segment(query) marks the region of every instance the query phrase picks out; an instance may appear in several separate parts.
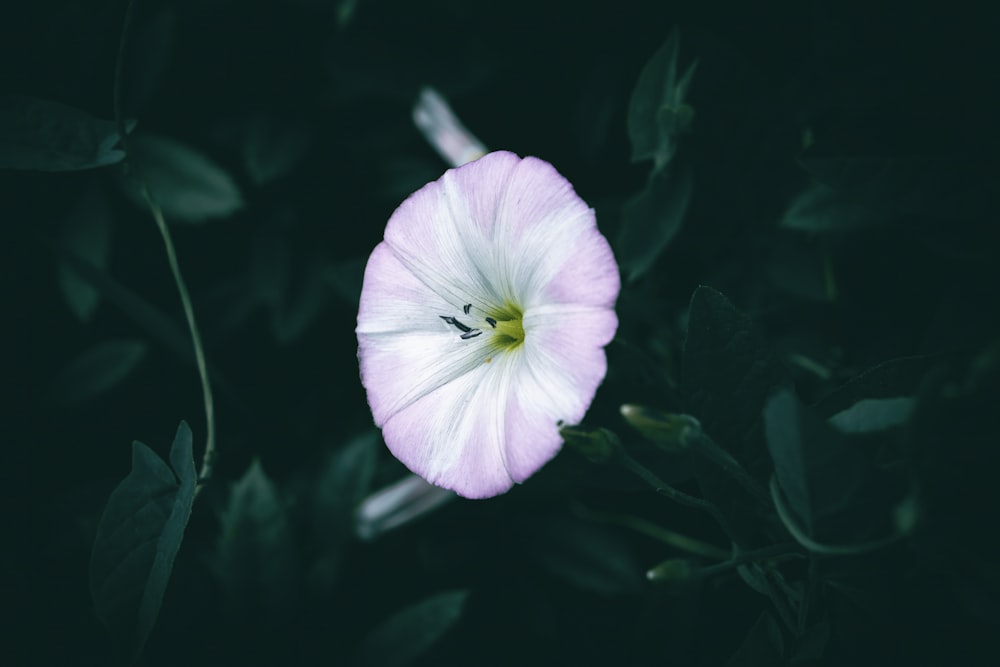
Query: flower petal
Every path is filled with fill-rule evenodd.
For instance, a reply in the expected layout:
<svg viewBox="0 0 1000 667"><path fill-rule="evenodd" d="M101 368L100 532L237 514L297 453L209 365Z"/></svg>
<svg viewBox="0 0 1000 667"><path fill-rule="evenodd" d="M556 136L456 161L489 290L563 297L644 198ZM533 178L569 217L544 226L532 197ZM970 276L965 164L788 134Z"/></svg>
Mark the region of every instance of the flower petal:
<svg viewBox="0 0 1000 667"><path fill-rule="evenodd" d="M504 444L507 440L505 416L513 378L518 365L514 354L508 354L492 363L484 364L429 393L393 415L383 425L383 436L391 452L412 471L434 484L450 489L467 498L482 498L494 496L509 490L514 481L508 472L503 458Z"/></svg>

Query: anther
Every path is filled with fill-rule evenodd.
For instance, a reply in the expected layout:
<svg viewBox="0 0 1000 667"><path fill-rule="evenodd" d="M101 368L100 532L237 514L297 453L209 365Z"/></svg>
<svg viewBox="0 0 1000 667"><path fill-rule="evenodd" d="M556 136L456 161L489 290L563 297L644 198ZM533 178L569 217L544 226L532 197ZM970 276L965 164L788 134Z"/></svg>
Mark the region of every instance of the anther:
<svg viewBox="0 0 1000 667"><path fill-rule="evenodd" d="M478 329L472 329L460 335L460 339L467 340L473 338L482 334L482 330Z"/></svg>
<svg viewBox="0 0 1000 667"><path fill-rule="evenodd" d="M490 317L485 317L486 322L490 324L492 328L496 328L497 324L497 322L494 318Z"/></svg>
<svg viewBox="0 0 1000 667"><path fill-rule="evenodd" d="M472 306L471 302L470 304L465 304L463 307L463 311L467 316L470 312Z"/></svg>

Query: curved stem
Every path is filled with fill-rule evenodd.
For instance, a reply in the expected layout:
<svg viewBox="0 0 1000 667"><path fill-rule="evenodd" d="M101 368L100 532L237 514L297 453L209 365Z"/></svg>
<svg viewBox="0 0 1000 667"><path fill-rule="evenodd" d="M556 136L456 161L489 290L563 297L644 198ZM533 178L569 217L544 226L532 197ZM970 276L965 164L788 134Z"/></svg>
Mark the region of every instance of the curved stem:
<svg viewBox="0 0 1000 667"><path fill-rule="evenodd" d="M771 498L762 485L748 473L744 467L727 451L718 445L707 435L703 432L698 435L698 441L693 449L721 468L743 487L747 492L766 506L771 506Z"/></svg>
<svg viewBox="0 0 1000 667"><path fill-rule="evenodd" d="M118 49L113 88L114 114L121 144L126 156L124 165L127 174L135 180L142 196L152 215L162 238L169 265L187 322L202 390L206 422L206 443L198 478L196 493L211 476L215 454L215 432L214 401L200 332L196 322L192 301L180 268L171 234L164 218L161 207L155 201L135 165L130 162L127 141L127 131L122 106L122 83L126 48L133 17L134 0L129 0L126 10Z"/></svg>
<svg viewBox="0 0 1000 667"><path fill-rule="evenodd" d="M685 493L671 486L659 478L653 473L631 457L623 452L618 458L624 467L641 478L657 492L682 505L710 513L716 521L728 536L732 535L728 522L715 505L707 501Z"/></svg>
<svg viewBox="0 0 1000 667"><path fill-rule="evenodd" d="M808 536L798 523L785 503L781 490L778 486L776 478L772 476L769 486L773 502L779 518L792 537L802 546L811 552L823 555L840 556L862 555L889 545L901 539L903 535L899 533L862 543L843 545L833 545L820 543Z"/></svg>

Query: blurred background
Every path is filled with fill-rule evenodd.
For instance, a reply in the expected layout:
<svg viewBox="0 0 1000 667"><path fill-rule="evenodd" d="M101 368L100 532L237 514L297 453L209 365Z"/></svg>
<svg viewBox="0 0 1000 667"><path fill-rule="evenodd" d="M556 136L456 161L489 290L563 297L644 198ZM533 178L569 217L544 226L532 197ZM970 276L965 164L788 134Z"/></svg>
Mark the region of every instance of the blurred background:
<svg viewBox="0 0 1000 667"><path fill-rule="evenodd" d="M732 664L988 664L1000 613L994 544L998 333L995 157L998 146L995 23L986 13L958 15L933 3L809 2L487 2L371 0L136 0L119 80L123 117L135 121L128 148L167 217L204 341L216 399L218 451L214 476L197 500L141 665L274 664ZM614 430L658 475L696 495L703 490L687 457L658 453L620 420L622 402L713 416L723 433L747 404L736 393L707 408L681 378L692 292L702 283L718 290L753 321L762 354L804 405L817 406L862 372L890 360L914 359L876 377L854 398L918 396L918 409L889 447L899 457L865 462L874 470L906 464L906 488L920 488L921 530L891 548L860 556L794 562L786 576L820 589L795 629L734 570L696 582L650 583L645 571L679 553L663 530L729 549L725 533L704 515L673 504L627 473L566 451L527 483L492 501L456 501L371 541L356 538L350 512L360 499L406 474L379 441L359 382L354 325L364 264L397 204L448 167L411 123L412 108L423 86L434 86L485 145L551 161L593 208L623 267L619 338L608 350L610 371L586 422ZM133 439L166 457L180 420L190 424L199 461L206 432L201 390L181 305L154 220L119 163L90 169L6 168L0 171L4 324L2 444L4 548L0 557L12 665L112 665L112 641L93 609L87 567L100 516L111 490L129 473ZM127 3L119 0L7 2L0 10L0 94L6 96L0 152L19 155L19 134L65 112L47 105L24 126L22 97L54 102L113 124L117 58ZM691 76L670 135L669 171L636 160L629 107L645 94L639 75L658 52ZM878 506L855 503L844 525ZM759 445L761 394L750 418Z"/></svg>

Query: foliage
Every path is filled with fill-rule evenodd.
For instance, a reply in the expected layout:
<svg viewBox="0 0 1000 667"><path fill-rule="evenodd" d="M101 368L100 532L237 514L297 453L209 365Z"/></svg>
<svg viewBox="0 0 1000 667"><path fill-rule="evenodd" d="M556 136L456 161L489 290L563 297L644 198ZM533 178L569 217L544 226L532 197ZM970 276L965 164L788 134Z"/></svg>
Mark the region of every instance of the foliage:
<svg viewBox="0 0 1000 667"><path fill-rule="evenodd" d="M985 13L946 23L931 6L840 3L487 3L359 1L82 3L57 0L0 9L7 58L0 67L0 208L3 212L6 413L4 596L13 611L9 664L704 665L995 664L1000 585L995 548L1000 332L996 214L997 96L989 94L998 55ZM402 198L447 168L411 123L412 105L426 85L440 90L469 129L489 146L549 160L595 210L623 274L618 337L608 348L608 374L583 425L566 425L564 451L529 481L493 501L467 502L409 482L379 440L359 381L354 328L365 261ZM153 211L161 213L191 300L214 398L217 450L201 468L209 431L189 323ZM357 530L365 511L392 517Z"/></svg>

